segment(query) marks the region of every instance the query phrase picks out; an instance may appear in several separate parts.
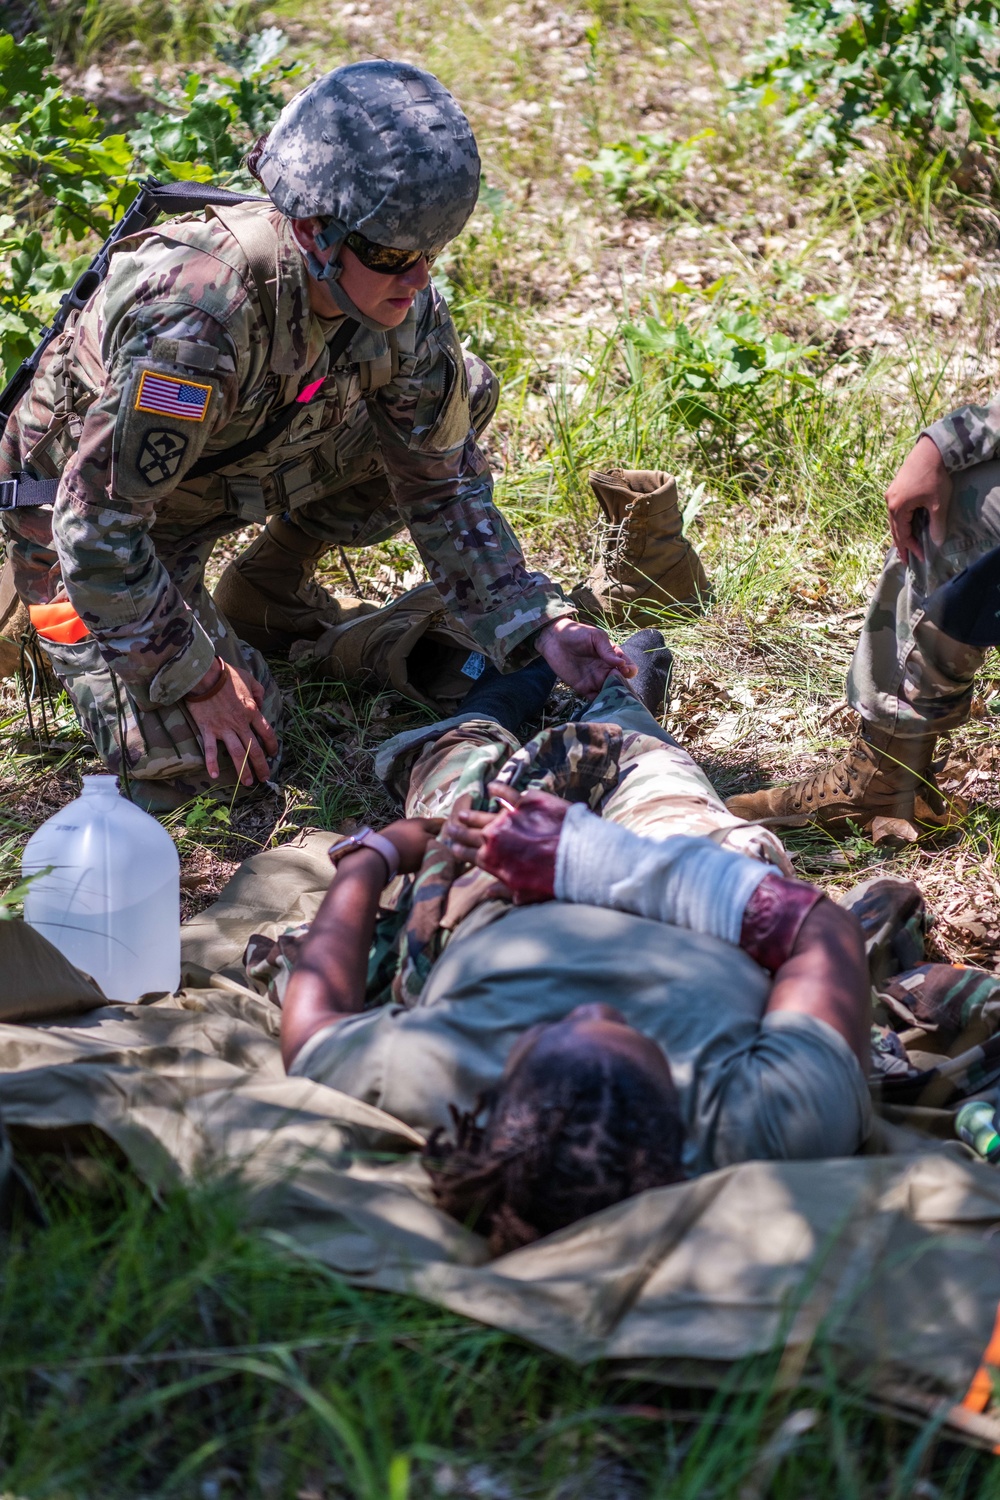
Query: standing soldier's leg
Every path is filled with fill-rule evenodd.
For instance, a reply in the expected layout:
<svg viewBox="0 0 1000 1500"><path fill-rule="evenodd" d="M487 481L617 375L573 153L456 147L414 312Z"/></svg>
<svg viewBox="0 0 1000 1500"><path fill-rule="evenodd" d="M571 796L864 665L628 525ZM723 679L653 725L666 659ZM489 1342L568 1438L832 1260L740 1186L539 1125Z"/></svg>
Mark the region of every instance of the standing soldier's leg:
<svg viewBox="0 0 1000 1500"><path fill-rule="evenodd" d="M296 640L317 640L329 628L369 612L354 601L336 599L315 580L316 565L334 545L357 547L388 539L403 529L378 453L376 436L363 404L358 404L349 420L335 430L317 454L279 477L288 507L283 515L271 517L260 535L226 568L215 591L215 601L240 636L264 650L286 650ZM466 355L471 414L477 436L486 429L499 400L499 382L488 366L474 355Z"/></svg>
<svg viewBox="0 0 1000 1500"><path fill-rule="evenodd" d="M955 473L946 539L940 548L924 533L925 562L911 556L905 567L893 548L874 593L848 675L846 696L861 718L860 732L845 754L791 785L729 799L728 807L742 816L788 826L814 821L835 826L849 819L867 827L879 815L934 825L946 824L958 809L950 808L935 785L931 765L937 736L962 724L969 714L975 676L986 653L945 635L925 614L927 597L1000 543L1000 463L992 462Z"/></svg>

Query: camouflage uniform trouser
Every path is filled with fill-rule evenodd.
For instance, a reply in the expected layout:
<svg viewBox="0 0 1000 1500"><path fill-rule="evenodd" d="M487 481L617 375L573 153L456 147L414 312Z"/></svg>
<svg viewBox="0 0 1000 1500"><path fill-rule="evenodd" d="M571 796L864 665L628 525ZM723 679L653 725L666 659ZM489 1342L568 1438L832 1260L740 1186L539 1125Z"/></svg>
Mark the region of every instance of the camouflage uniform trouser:
<svg viewBox="0 0 1000 1500"><path fill-rule="evenodd" d="M122 728L127 749L127 769L134 801L154 812L169 811L197 796L207 794L228 800L246 794L224 750L220 752L220 778L213 782L207 774L197 728L182 702L149 710L138 705L123 682L108 667L92 637L72 646L40 641L98 754L112 772L122 775ZM364 545L382 540L404 529L378 455L377 437L362 402L307 460L280 475L280 487L289 507L289 518L309 535L332 544ZM226 662L248 669L266 690L262 712L276 730L280 728L282 698L261 654L241 641L215 605L204 581L205 568L218 537L245 524L238 515L223 513L199 525L158 524L153 531L157 556ZM473 424L478 435L487 427L499 400L499 384L491 369L473 355L466 356ZM43 547L33 546L36 570L44 571Z"/></svg>
<svg viewBox="0 0 1000 1500"><path fill-rule="evenodd" d="M905 736L945 732L963 723L970 710L975 675L986 653L947 637L924 615L923 605L928 596L979 558L1000 545L1000 462L989 462L955 473L945 542L938 548L925 531L921 539L926 561L912 557L904 567L895 548L891 550L871 603L847 678L847 699L865 720Z"/></svg>
<svg viewBox="0 0 1000 1500"><path fill-rule="evenodd" d="M198 730L183 702L149 709L139 708L123 683L107 666L92 636L72 646L39 640L98 754L112 772L127 780L134 802L153 812L167 812L200 795L209 794L228 801L243 791L227 753L220 746L220 775L215 782L207 774ZM217 654L232 665L248 670L266 690L262 710L271 725L279 725L282 705L279 690L261 654L240 640L213 603L204 581L204 569L214 542L184 548L177 557L159 555L181 594L215 644ZM122 751L123 741L127 751L124 769ZM271 763L274 770L280 756L280 752Z"/></svg>
<svg viewBox="0 0 1000 1500"><path fill-rule="evenodd" d="M601 816L658 841L677 834L708 837L714 842L772 863L789 875L793 874L782 844L772 832L733 816L698 766L647 711L617 673L610 674L597 697L581 717L581 722L617 724L624 733L617 784L601 803ZM517 746L517 741L498 725L479 719L468 723L463 745L438 748L438 742L447 731L463 724L462 716L397 736L380 748L375 767L391 789L405 790L405 816L445 817L460 795L492 778Z"/></svg>

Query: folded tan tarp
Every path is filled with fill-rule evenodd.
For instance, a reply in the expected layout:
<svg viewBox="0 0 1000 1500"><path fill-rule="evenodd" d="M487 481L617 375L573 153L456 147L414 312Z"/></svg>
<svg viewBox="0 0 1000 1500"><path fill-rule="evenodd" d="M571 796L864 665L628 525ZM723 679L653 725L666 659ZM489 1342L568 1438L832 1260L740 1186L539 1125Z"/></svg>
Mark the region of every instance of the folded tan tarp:
<svg viewBox="0 0 1000 1500"><path fill-rule="evenodd" d="M107 999L94 981L70 964L50 943L19 920L0 921L0 1022L16 1022L43 1018L54 1015L69 1015L103 1006Z"/></svg>
<svg viewBox="0 0 1000 1500"><path fill-rule="evenodd" d="M360 1285L410 1292L582 1362L598 1358L653 1362L660 1377L682 1383L716 1383L749 1357L782 1349L778 1378L791 1382L809 1376L821 1340L847 1375L860 1379L872 1398L913 1413L938 1412L952 1429L991 1446L1000 1442L986 1360L1000 1304L1000 1176L957 1145L884 1125L877 1154L820 1163L750 1163L642 1195L531 1246L490 1262L483 1241L434 1209L415 1151L417 1133L384 1113L321 1085L284 1076L277 1044L278 1012L241 982L240 954L251 931L270 933L313 914L330 877L324 832L246 861L215 905L184 928L185 990L144 1005L105 1004L84 1014L0 1025L0 1105L16 1141L95 1128L116 1145L151 1187L238 1172L244 1184L247 1219L294 1253L315 1258ZM18 923L0 923L0 975L37 949L40 976L49 971L53 997L60 992L47 944ZM44 1014L37 984L33 1015Z"/></svg>

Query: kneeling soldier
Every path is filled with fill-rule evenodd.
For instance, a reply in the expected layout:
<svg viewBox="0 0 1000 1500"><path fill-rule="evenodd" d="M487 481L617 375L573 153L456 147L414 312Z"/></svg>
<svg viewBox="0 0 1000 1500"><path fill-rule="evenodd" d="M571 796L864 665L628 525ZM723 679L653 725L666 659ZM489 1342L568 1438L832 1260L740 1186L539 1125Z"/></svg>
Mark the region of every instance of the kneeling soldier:
<svg viewBox="0 0 1000 1500"><path fill-rule="evenodd" d="M278 754L279 694L257 646L282 646L343 620L343 610L312 578L315 563L332 545L373 543L407 526L444 604L500 668L515 667L539 652L571 686L591 693L623 658L601 630L580 623L556 586L526 568L517 540L493 503L490 470L476 442L497 404L497 380L481 361L464 354L446 306L429 283L428 264L463 227L477 200L481 167L471 127L437 79L405 63L376 61L343 66L291 101L249 163L271 199L180 218L120 242L105 282L46 351L35 381L8 425L0 453L0 475L61 479L52 509L18 509L4 515L17 586L55 671L106 764L129 773L137 800L163 810L209 788L248 786L271 775ZM263 533L226 573L214 602L203 578L215 542L251 521L267 522ZM220 768L220 745L233 763Z"/></svg>

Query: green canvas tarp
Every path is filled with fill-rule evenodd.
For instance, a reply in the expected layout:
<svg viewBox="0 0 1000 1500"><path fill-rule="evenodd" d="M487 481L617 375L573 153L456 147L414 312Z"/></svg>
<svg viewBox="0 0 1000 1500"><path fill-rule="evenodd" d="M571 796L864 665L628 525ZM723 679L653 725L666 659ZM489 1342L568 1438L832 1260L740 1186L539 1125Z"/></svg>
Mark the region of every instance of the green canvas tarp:
<svg viewBox="0 0 1000 1500"><path fill-rule="evenodd" d="M523 1249L490 1262L483 1240L434 1209L416 1151L421 1138L402 1122L327 1087L285 1075L278 1050L278 1011L246 986L240 956L251 932L270 933L313 915L330 878L327 833L313 833L245 862L215 904L183 928L184 986L180 994L137 1005L107 1004L45 941L18 922L0 923L0 1108L19 1150L101 1132L151 1187L238 1172L248 1221L294 1253L315 1258L359 1285L411 1293L524 1338L573 1360L647 1361L663 1379L680 1384L715 1384L749 1357L781 1349L780 1379L808 1378L818 1340L847 1374L862 1381L873 1399L914 1414L936 1413L953 1430L989 1447L1000 1443L1000 1416L992 1416L991 1344L1000 1296L1000 1175L959 1146L884 1123L869 1155L823 1162L749 1163L639 1196Z"/></svg>

